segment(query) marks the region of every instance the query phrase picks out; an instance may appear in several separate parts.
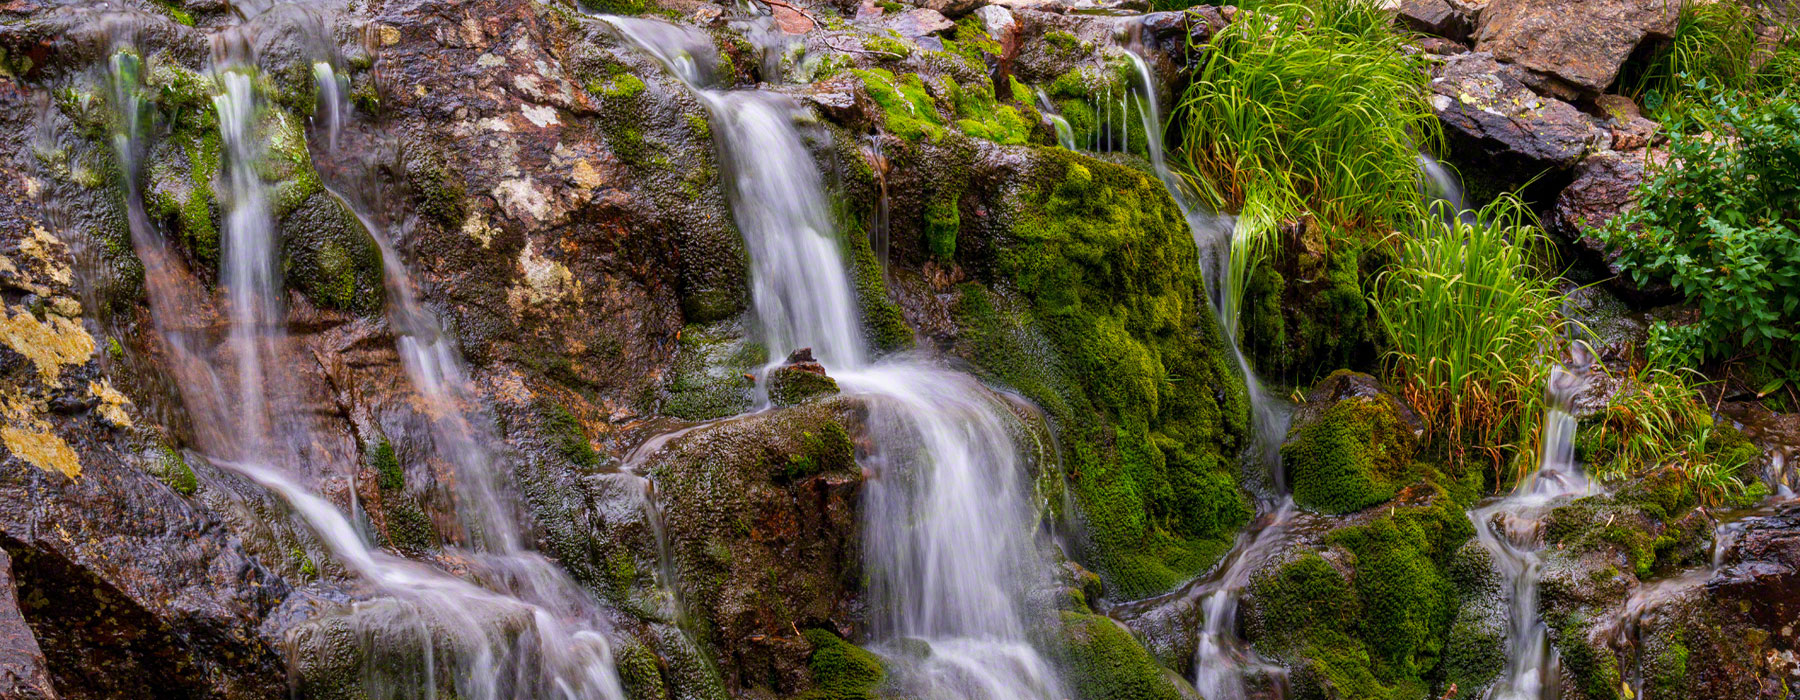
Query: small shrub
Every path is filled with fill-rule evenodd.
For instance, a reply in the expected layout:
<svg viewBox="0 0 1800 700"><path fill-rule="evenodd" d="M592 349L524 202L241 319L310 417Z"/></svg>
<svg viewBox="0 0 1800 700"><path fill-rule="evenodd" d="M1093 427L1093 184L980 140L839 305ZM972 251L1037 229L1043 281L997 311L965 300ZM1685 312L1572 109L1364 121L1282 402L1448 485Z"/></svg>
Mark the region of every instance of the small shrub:
<svg viewBox="0 0 1800 700"><path fill-rule="evenodd" d="M1780 365L1787 368L1761 389L1766 394L1794 377L1794 353L1800 338L1800 98L1793 92L1767 99L1718 95L1671 127L1667 165L1651 169L1638 191L1638 206L1599 229L1600 238L1621 253L1618 262L1639 282L1665 280L1701 312L1699 322L1682 331L1681 343L1668 342L1674 329L1659 329L1660 347L1678 347L1700 339L1705 360L1719 360L1753 352L1769 358L1787 357Z"/></svg>

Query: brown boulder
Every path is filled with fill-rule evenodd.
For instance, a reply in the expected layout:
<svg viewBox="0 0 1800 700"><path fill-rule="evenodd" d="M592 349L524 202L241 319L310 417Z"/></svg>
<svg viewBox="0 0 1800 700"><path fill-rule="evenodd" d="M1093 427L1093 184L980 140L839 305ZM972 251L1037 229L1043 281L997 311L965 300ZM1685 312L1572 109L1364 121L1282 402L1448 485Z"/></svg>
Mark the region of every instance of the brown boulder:
<svg viewBox="0 0 1800 700"><path fill-rule="evenodd" d="M1494 0L1483 11L1475 33L1476 51L1490 52L1499 60L1552 76L1586 92L1601 92L1613 83L1621 66L1639 44L1649 37L1668 37L1673 32L1679 3L1662 0Z"/></svg>

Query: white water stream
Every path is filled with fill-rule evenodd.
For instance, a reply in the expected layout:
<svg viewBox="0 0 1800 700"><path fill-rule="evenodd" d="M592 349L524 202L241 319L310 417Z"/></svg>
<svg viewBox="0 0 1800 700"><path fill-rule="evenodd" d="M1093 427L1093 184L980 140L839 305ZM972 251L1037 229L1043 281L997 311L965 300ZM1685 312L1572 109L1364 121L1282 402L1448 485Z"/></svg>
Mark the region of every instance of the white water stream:
<svg viewBox="0 0 1800 700"><path fill-rule="evenodd" d="M1060 678L1028 638L1027 593L1047 575L1034 547L1035 516L1027 473L1032 453L1020 444L1018 421L999 396L967 375L948 370L925 356L900 356L871 363L843 250L829 215L822 177L797 126L804 112L787 97L772 92L707 89L714 58L710 35L650 19L603 17L619 35L659 61L708 107L734 218L750 252L753 311L772 360L808 346L846 393L865 399L872 446L862 462L873 472L864 489L863 540L873 602L871 613L876 648L887 651L905 694L919 698L1015 700L1064 698ZM900 649L902 639L925 643L932 651L919 658Z"/></svg>

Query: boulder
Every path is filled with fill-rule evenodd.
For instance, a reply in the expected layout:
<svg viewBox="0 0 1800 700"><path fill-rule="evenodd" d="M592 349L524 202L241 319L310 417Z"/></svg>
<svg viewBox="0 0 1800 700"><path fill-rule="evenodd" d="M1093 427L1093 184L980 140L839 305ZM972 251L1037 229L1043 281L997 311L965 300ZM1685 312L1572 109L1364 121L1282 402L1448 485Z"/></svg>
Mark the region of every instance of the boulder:
<svg viewBox="0 0 1800 700"><path fill-rule="evenodd" d="M768 391L771 402L779 406L792 406L814 399L837 394L839 390L836 381L827 375L822 365L813 359L810 348L803 348L792 352L784 364L770 371L768 377Z"/></svg>
<svg viewBox="0 0 1800 700"><path fill-rule="evenodd" d="M1480 51L1450 56L1432 72L1433 109L1444 124L1454 150L1465 151L1467 160L1492 162L1529 175L1546 168L1571 167L1592 149L1607 143L1608 136L1591 118L1565 101L1540 96L1529 88L1518 68L1501 64L1493 54Z"/></svg>
<svg viewBox="0 0 1800 700"><path fill-rule="evenodd" d="M1386 501L1395 496L1411 472L1412 458L1419 432L1412 412L1392 396L1381 391L1373 376L1339 370L1331 375L1312 392L1306 405L1296 410L1294 423L1280 449L1296 503L1316 512L1349 513Z"/></svg>
<svg viewBox="0 0 1800 700"><path fill-rule="evenodd" d="M22 700L54 700L57 696L51 685L46 659L20 609L15 587L10 556L0 549L0 697L15 698Z"/></svg>
<svg viewBox="0 0 1800 700"><path fill-rule="evenodd" d="M1674 30L1679 3L1662 0L1494 0L1482 11L1474 39L1476 51L1492 53L1496 59L1549 75L1590 94L1603 91L1613 83L1622 64L1647 37L1667 38Z"/></svg>
<svg viewBox="0 0 1800 700"><path fill-rule="evenodd" d="M1800 503L1788 503L1769 515L1748 518L1740 524L1741 528L1721 553L1722 565L1704 584L1710 594L1723 600L1735 602L1750 618L1766 629L1779 628L1800 619Z"/></svg>
<svg viewBox="0 0 1800 700"><path fill-rule="evenodd" d="M917 39L953 28L955 24L938 11L926 8L920 8L902 12L888 19L886 23L889 28L908 38Z"/></svg>
<svg viewBox="0 0 1800 700"><path fill-rule="evenodd" d="M1459 7L1448 0L1402 0L1397 11L1397 18L1403 26L1418 32L1455 41L1466 41L1472 27L1470 19Z"/></svg>
<svg viewBox="0 0 1800 700"><path fill-rule="evenodd" d="M1608 221L1631 208L1635 200L1635 191L1643 183L1646 168L1659 153L1647 150L1621 152L1608 150L1596 153L1582 161L1573 171L1574 179L1558 194L1545 222L1547 231L1576 248L1596 276L1610 278L1609 285L1627 299L1642 303L1652 303L1671 299L1674 290L1664 283L1639 284L1618 264L1619 252L1606 246L1594 233Z"/></svg>

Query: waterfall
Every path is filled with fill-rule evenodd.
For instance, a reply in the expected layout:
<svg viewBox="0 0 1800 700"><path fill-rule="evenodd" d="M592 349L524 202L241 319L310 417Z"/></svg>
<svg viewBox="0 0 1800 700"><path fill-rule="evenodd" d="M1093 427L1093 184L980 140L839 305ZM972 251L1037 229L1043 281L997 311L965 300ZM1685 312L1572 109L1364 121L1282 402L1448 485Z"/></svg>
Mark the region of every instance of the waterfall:
<svg viewBox="0 0 1800 700"><path fill-rule="evenodd" d="M328 150L335 151L338 146L338 139L344 119L349 115L348 93L348 77L335 71L330 62L320 61L313 64L313 72L317 91L315 113L315 124L322 123L324 131L327 135L326 146Z"/></svg>
<svg viewBox="0 0 1800 700"><path fill-rule="evenodd" d="M1040 113L1043 117L1053 128L1059 145L1065 149L1073 151L1078 149L1069 122L1057 112L1055 105L1042 88L1038 88L1036 94Z"/></svg>
<svg viewBox="0 0 1800 700"><path fill-rule="evenodd" d="M1241 534L1212 579L1196 591L1205 595L1195 663L1195 687L1206 700L1241 700L1248 695L1245 680L1246 667L1276 673L1276 666L1259 661L1237 633L1238 601L1251 573L1286 536L1296 509L1287 489L1279 449L1287 431L1291 408L1267 391L1239 346L1237 318L1243 291L1242 275L1233 275L1233 257L1246 254L1238 219L1207 211L1197 203L1188 185L1167 164L1154 74L1134 41L1124 55L1135 69L1141 91L1139 112L1146 139L1146 152L1154 171L1182 211L1201 255L1202 274L1227 345L1244 378L1252 421L1250 460L1265 472L1267 493L1259 505L1265 514L1257 526Z"/></svg>
<svg viewBox="0 0 1800 700"><path fill-rule="evenodd" d="M436 697L442 685L465 699L492 700L519 696L624 700L603 629L600 611L554 563L521 550L513 518L472 491L488 485L495 469L484 460L489 433L470 428L454 402L463 381L458 357L411 291L410 281L384 241L382 246L402 359L417 390L435 407L435 445L463 470L457 500L478 523L469 530L497 553L473 553L470 569L516 592L491 590L433 568L374 550L350 518L291 476L286 467L305 463L305 454L294 447L320 445L306 421L274 421L287 407L271 399L281 381L280 351L287 342L278 242L267 183L259 171L268 117L250 60L230 53L244 27L215 38L214 101L224 153L222 291L230 327L221 348L206 349L206 335L191 331L205 298L144 212L138 160L147 130L137 56L125 49L114 54L109 75L118 125L113 139L124 177L133 247L144 262L153 324L171 351L169 358L183 401L195 423L199 450L215 465L242 476L285 502L349 572L389 598L357 604L342 615L365 640L364 689L378 697ZM290 662L317 661L317 631L302 625L289 634ZM345 113L334 110L322 126L334 133ZM315 70L322 84L340 81L327 70Z"/></svg>
<svg viewBox="0 0 1800 700"><path fill-rule="evenodd" d="M1492 700L1544 700L1555 697L1560 677L1559 662L1545 626L1538 615L1538 582L1541 564L1538 552L1541 524L1535 519L1550 502L1566 496L1588 492L1590 486L1575 462L1573 442L1576 424L1572 411L1573 400L1585 385L1588 355L1583 345L1576 343L1574 370L1560 365L1553 367L1547 386L1538 469L1509 496L1469 511L1481 545L1492 553L1503 577L1510 582L1507 666L1487 696Z"/></svg>
<svg viewBox="0 0 1800 700"><path fill-rule="evenodd" d="M1447 206L1449 210L1440 212L1450 222L1460 221L1469 225L1475 225L1475 217L1473 212L1469 210L1463 190L1454 173L1439 161L1422 151L1416 156L1423 178L1421 182L1421 193L1427 205Z"/></svg>
<svg viewBox="0 0 1800 700"><path fill-rule="evenodd" d="M802 109L783 96L757 91L724 91L705 88L713 43L706 34L651 19L603 17L623 36L680 78L709 109L732 212L750 252L753 311L773 358L809 346L845 392L867 402L872 446L864 461L873 474L865 484L863 515L865 556L874 602L870 608L877 649L887 653L907 694L921 698L1015 700L1064 697L1059 677L1029 641L1025 597L1046 572L1037 555L1027 469L1031 466L1015 435L1017 420L999 397L970 376L943 368L926 356L901 356L870 362L844 253L828 213L822 178L795 125ZM909 640L926 644L932 651L921 658L895 643Z"/></svg>

